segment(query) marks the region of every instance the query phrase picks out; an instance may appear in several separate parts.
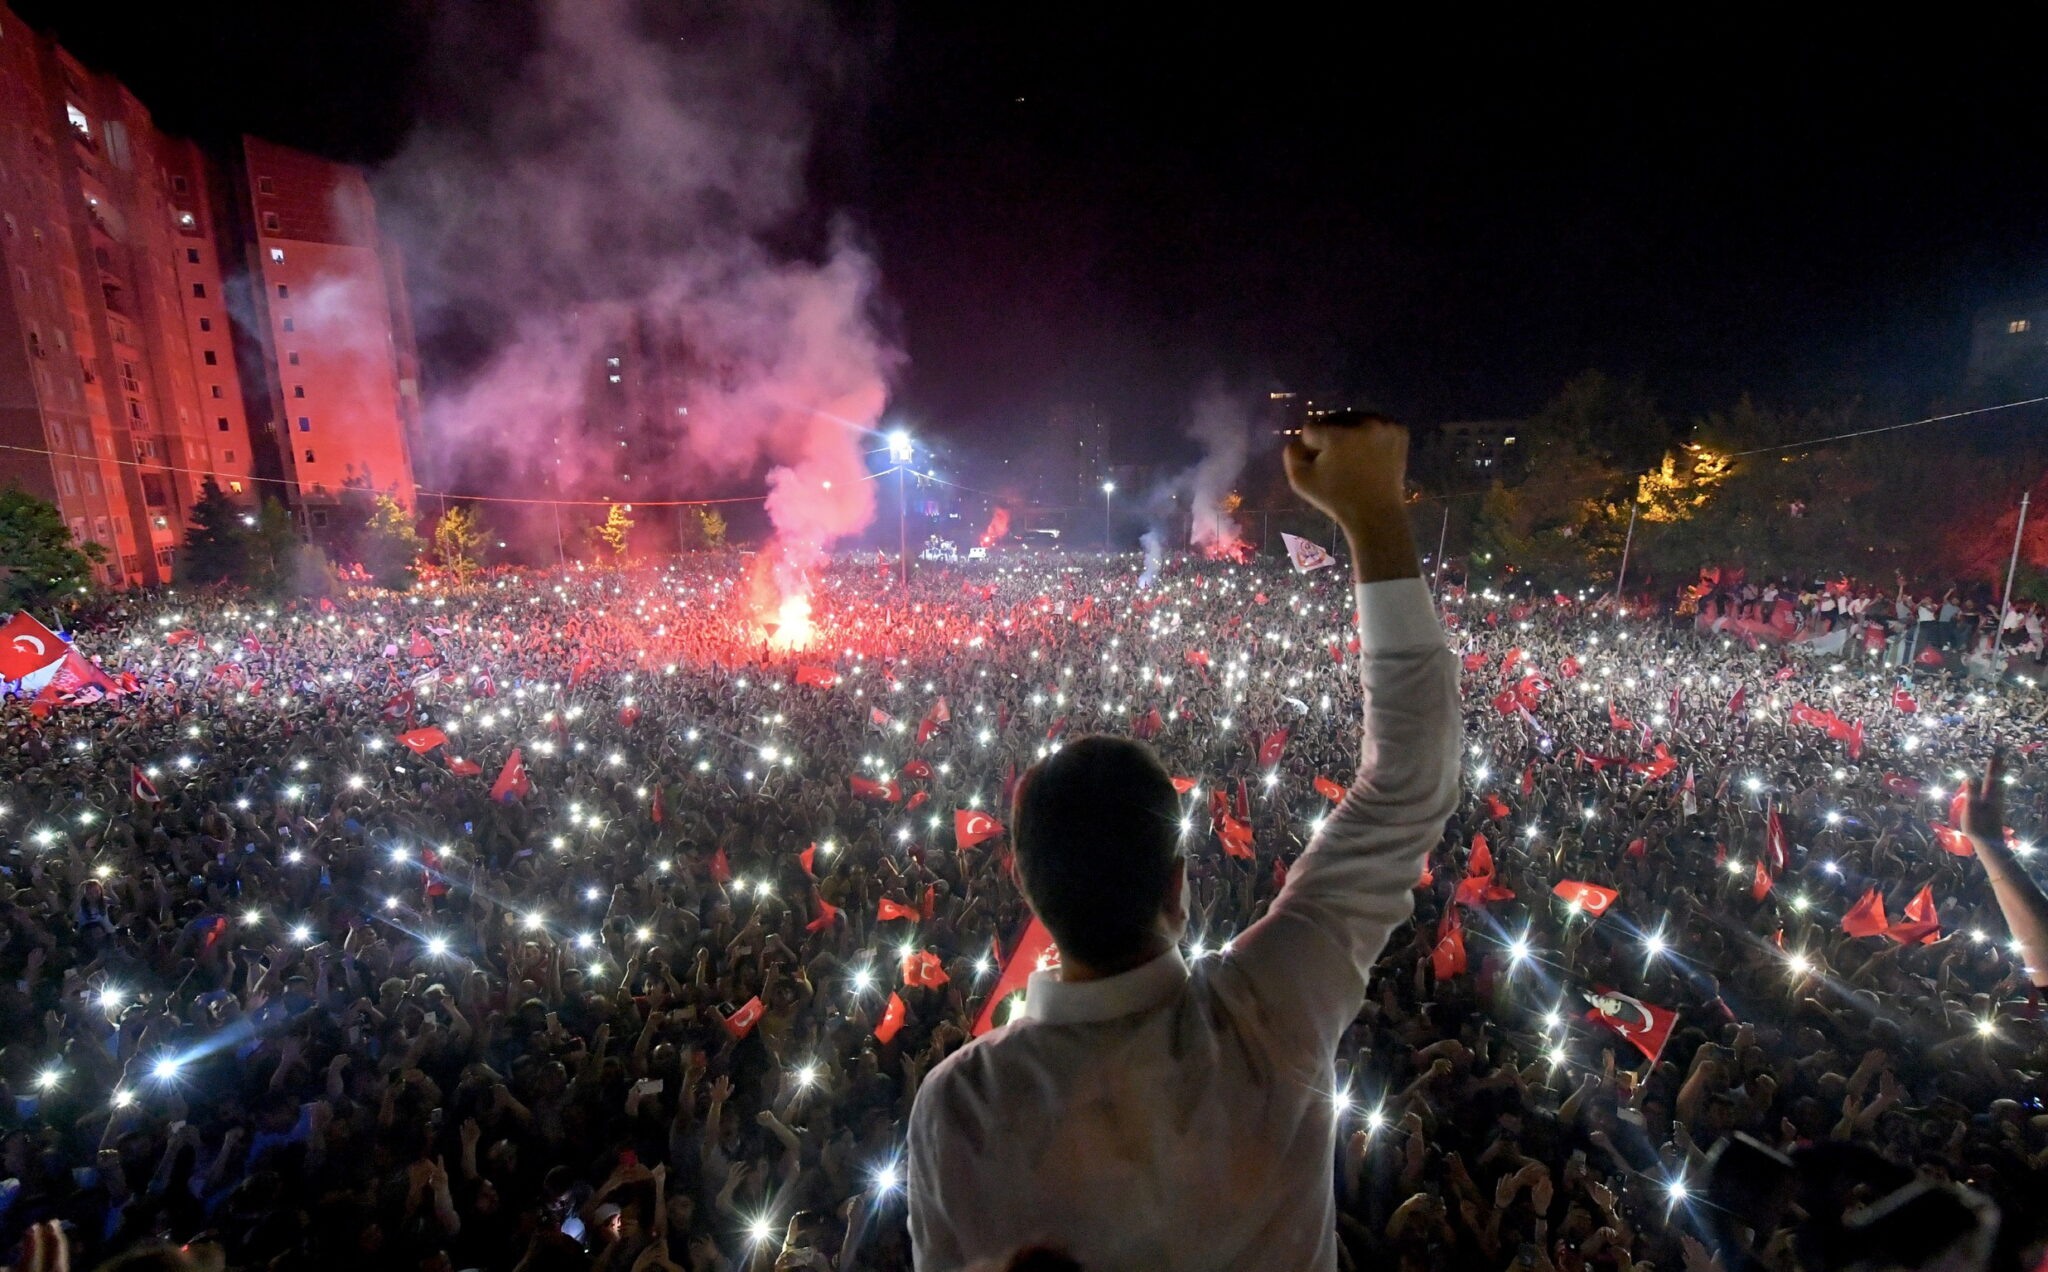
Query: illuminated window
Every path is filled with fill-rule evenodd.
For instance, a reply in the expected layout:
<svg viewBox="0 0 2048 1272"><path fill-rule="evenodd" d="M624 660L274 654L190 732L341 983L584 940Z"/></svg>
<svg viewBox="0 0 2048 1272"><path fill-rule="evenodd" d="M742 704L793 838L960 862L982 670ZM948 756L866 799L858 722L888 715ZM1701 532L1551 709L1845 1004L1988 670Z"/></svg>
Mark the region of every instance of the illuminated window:
<svg viewBox="0 0 2048 1272"><path fill-rule="evenodd" d="M78 106L67 103L66 112L70 125L79 132L89 137L91 133L90 119Z"/></svg>
<svg viewBox="0 0 2048 1272"><path fill-rule="evenodd" d="M2031 327L2031 323L2029 319L2022 318L2010 320L2007 326L2008 334L2023 334L2029 331Z"/></svg>
<svg viewBox="0 0 2048 1272"><path fill-rule="evenodd" d="M269 251L270 258L273 263L283 263L285 259L285 253L283 248L271 247Z"/></svg>
<svg viewBox="0 0 2048 1272"><path fill-rule="evenodd" d="M229 486L232 493L238 494L243 492L243 483L238 481L230 481Z"/></svg>
<svg viewBox="0 0 2048 1272"><path fill-rule="evenodd" d="M176 217L177 224L182 228L189 229L196 227L196 219L191 212L177 212Z"/></svg>
<svg viewBox="0 0 2048 1272"><path fill-rule="evenodd" d="M621 364L621 359L616 356L606 358L608 368L619 368Z"/></svg>

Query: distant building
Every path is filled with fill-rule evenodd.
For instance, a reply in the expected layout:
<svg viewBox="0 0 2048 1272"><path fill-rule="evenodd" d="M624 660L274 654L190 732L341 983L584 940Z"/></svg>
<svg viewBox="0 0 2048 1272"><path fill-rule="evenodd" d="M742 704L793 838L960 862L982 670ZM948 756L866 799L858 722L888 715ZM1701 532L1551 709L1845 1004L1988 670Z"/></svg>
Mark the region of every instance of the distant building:
<svg viewBox="0 0 2048 1272"><path fill-rule="evenodd" d="M251 139L226 163L156 128L146 108L117 80L90 70L0 6L0 337L0 484L14 484L56 504L76 539L108 549L101 578L113 586L170 582L188 511L209 475L240 500L276 494L300 509L317 509L355 480L413 499L410 429L417 402L416 363L392 264L377 246L371 200L360 173Z"/></svg>
<svg viewBox="0 0 2048 1272"><path fill-rule="evenodd" d="M1456 468L1484 474L1495 474L1511 456L1512 450L1519 442L1518 431L1520 425L1513 421L1487 421L1483 422L1454 422L1440 425L1441 443L1450 464Z"/></svg>
<svg viewBox="0 0 2048 1272"><path fill-rule="evenodd" d="M2048 392L2048 298L1983 309L1975 316L1965 380L1966 388L2031 393Z"/></svg>

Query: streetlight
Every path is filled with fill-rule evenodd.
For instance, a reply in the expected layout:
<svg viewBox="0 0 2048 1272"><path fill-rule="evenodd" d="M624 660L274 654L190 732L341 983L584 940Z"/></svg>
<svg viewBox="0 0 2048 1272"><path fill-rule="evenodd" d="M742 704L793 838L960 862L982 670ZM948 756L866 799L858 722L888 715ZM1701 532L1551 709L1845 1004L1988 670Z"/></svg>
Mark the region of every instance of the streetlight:
<svg viewBox="0 0 2048 1272"><path fill-rule="evenodd" d="M1111 500L1116 487L1113 480L1105 480L1101 487L1105 497L1105 553L1109 552L1113 546L1113 538Z"/></svg>
<svg viewBox="0 0 2048 1272"><path fill-rule="evenodd" d="M898 476L899 548L899 561L900 583L907 590L909 583L909 569L907 549L907 484L908 468L914 457L913 443L907 431L897 427L886 435L888 454L896 466Z"/></svg>

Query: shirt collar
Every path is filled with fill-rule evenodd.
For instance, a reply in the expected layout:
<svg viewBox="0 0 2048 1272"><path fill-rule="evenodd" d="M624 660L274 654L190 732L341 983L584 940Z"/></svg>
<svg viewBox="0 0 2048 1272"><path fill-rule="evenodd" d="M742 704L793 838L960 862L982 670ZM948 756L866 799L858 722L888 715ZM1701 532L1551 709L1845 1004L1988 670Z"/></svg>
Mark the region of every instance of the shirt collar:
<svg viewBox="0 0 2048 1272"><path fill-rule="evenodd" d="M1168 1002L1188 980L1188 970L1177 948L1171 946L1158 957L1123 973L1090 981L1070 982L1060 980L1057 968L1035 972L1028 978L1024 1008L1026 1018L1049 1024L1073 1024L1101 1022L1149 1010Z"/></svg>

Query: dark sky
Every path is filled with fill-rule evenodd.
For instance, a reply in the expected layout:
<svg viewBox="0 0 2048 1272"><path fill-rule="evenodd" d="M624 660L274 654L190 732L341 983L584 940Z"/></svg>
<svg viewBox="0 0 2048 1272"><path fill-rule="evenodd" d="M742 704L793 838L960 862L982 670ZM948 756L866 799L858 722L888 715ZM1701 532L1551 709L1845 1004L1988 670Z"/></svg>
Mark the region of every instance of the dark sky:
<svg viewBox="0 0 2048 1272"><path fill-rule="evenodd" d="M822 113L813 183L820 207L845 211L873 244L908 365L897 396L909 417L956 436L1032 423L1058 400L1097 402L1136 439L1174 425L1204 381L1340 393L1424 420L1525 415L1577 369L1640 375L1674 413L1713 409L1745 392L1791 406L1861 399L1881 410L1917 411L1956 383L1974 308L2048 290L2048 125L2032 37L1980 21L1966 28L1657 30L1565 25L1550 13L1512 24L1474 11L1437 30L1307 17L1337 6L1232 5L1229 19L1103 17L1104 4L903 4L879 20L868 5L846 23L854 74ZM115 24L89 6L34 0L17 6L92 62L124 76L173 130L255 132L339 157L372 162L394 151L413 121L436 112L432 8L416 4L170 6Z"/></svg>

